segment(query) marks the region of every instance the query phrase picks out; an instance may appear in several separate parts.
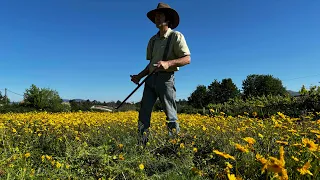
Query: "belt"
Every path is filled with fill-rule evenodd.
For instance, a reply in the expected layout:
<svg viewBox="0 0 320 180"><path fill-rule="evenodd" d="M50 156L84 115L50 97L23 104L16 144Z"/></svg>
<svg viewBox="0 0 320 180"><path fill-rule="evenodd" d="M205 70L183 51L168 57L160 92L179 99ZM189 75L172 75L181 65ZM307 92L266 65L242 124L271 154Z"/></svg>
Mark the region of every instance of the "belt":
<svg viewBox="0 0 320 180"><path fill-rule="evenodd" d="M155 72L154 74L174 74L174 71L157 71L159 72Z"/></svg>

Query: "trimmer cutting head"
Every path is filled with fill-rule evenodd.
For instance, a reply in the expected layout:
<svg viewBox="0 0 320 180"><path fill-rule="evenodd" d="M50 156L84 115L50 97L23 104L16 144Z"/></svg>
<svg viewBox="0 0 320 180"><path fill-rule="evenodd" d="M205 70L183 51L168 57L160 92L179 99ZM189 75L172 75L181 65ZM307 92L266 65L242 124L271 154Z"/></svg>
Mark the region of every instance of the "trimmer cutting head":
<svg viewBox="0 0 320 180"><path fill-rule="evenodd" d="M114 108L106 106L99 105L95 105L90 108L92 109L103 110L104 111L113 112L114 110Z"/></svg>

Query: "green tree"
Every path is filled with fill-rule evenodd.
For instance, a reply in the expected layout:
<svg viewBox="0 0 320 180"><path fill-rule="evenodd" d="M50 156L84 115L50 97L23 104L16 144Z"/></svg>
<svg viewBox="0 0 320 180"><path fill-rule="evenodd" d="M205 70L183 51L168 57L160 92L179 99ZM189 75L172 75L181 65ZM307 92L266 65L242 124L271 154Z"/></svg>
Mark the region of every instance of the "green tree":
<svg viewBox="0 0 320 180"><path fill-rule="evenodd" d="M222 91L221 86L219 81L215 79L208 87L207 99L208 103L215 104L219 103L221 101Z"/></svg>
<svg viewBox="0 0 320 180"><path fill-rule="evenodd" d="M247 77L242 83L243 92L245 97L254 96L259 96L266 95L264 96L271 95L284 95L288 94L280 79L276 78L275 78L271 75L262 75L252 74L247 76Z"/></svg>
<svg viewBox="0 0 320 180"><path fill-rule="evenodd" d="M237 97L240 95L240 91L237 87L233 82L231 78L226 78L228 79L223 79L220 86L222 87L220 88L222 92L221 91L222 95L221 96L220 103L227 102L229 99Z"/></svg>
<svg viewBox="0 0 320 180"><path fill-rule="evenodd" d="M299 91L299 94L303 95L307 95L308 94L308 90L306 88L304 84Z"/></svg>
<svg viewBox="0 0 320 180"><path fill-rule="evenodd" d="M216 104L226 102L231 98L234 98L240 95L240 91L234 83L233 83L231 78L225 78L227 79L223 79L221 83L219 81L215 80L208 86L208 94L207 98L210 104Z"/></svg>
<svg viewBox="0 0 320 180"><path fill-rule="evenodd" d="M11 100L7 97L2 95L1 90L0 92L0 104L8 104L10 101Z"/></svg>
<svg viewBox="0 0 320 180"><path fill-rule="evenodd" d="M27 106L33 107L39 110L41 109L43 110L58 111L62 109L60 108L63 108L62 102L63 102L59 95L57 91L49 89L50 88L39 88L35 85L33 83L29 89L26 89L26 91L24 94L24 104Z"/></svg>
<svg viewBox="0 0 320 180"><path fill-rule="evenodd" d="M202 108L206 106L207 106L208 101L207 100L207 90L206 86L202 85L198 85L196 89L190 96L189 98L188 96L188 101L189 105L193 106L195 108Z"/></svg>

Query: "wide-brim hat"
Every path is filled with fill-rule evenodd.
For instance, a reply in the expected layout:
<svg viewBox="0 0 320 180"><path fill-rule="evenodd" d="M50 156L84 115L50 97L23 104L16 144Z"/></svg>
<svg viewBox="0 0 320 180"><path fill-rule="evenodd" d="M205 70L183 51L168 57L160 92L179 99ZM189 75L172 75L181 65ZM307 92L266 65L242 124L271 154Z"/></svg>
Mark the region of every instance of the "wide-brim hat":
<svg viewBox="0 0 320 180"><path fill-rule="evenodd" d="M152 10L147 13L147 17L154 23L155 23L155 13L158 12L163 12L165 15L167 20L169 20L171 24L171 27L172 29L176 28L179 24L180 19L178 14L177 11L172 8L167 4L163 3L159 3L157 7L157 8Z"/></svg>

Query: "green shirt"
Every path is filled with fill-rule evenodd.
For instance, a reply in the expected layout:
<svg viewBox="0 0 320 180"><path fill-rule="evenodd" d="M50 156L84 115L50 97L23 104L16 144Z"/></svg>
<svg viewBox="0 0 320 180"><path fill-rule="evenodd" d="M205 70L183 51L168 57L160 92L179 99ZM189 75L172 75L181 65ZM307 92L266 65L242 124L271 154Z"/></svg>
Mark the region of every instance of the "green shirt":
<svg viewBox="0 0 320 180"><path fill-rule="evenodd" d="M190 51L187 44L185 39L182 33L178 31L174 31L169 28L162 38L158 33L150 38L147 48L146 57L147 60L150 60L149 69L149 74L153 71L155 67L152 65L157 63L162 60L165 47L166 47L167 41L170 34L173 33L173 35L171 41L169 45L167 60L171 60L180 58L187 55L190 55ZM170 68L166 71L172 72L170 71L178 71L180 67L175 67L177 68ZM153 52L151 52L152 47L152 41L154 41Z"/></svg>

